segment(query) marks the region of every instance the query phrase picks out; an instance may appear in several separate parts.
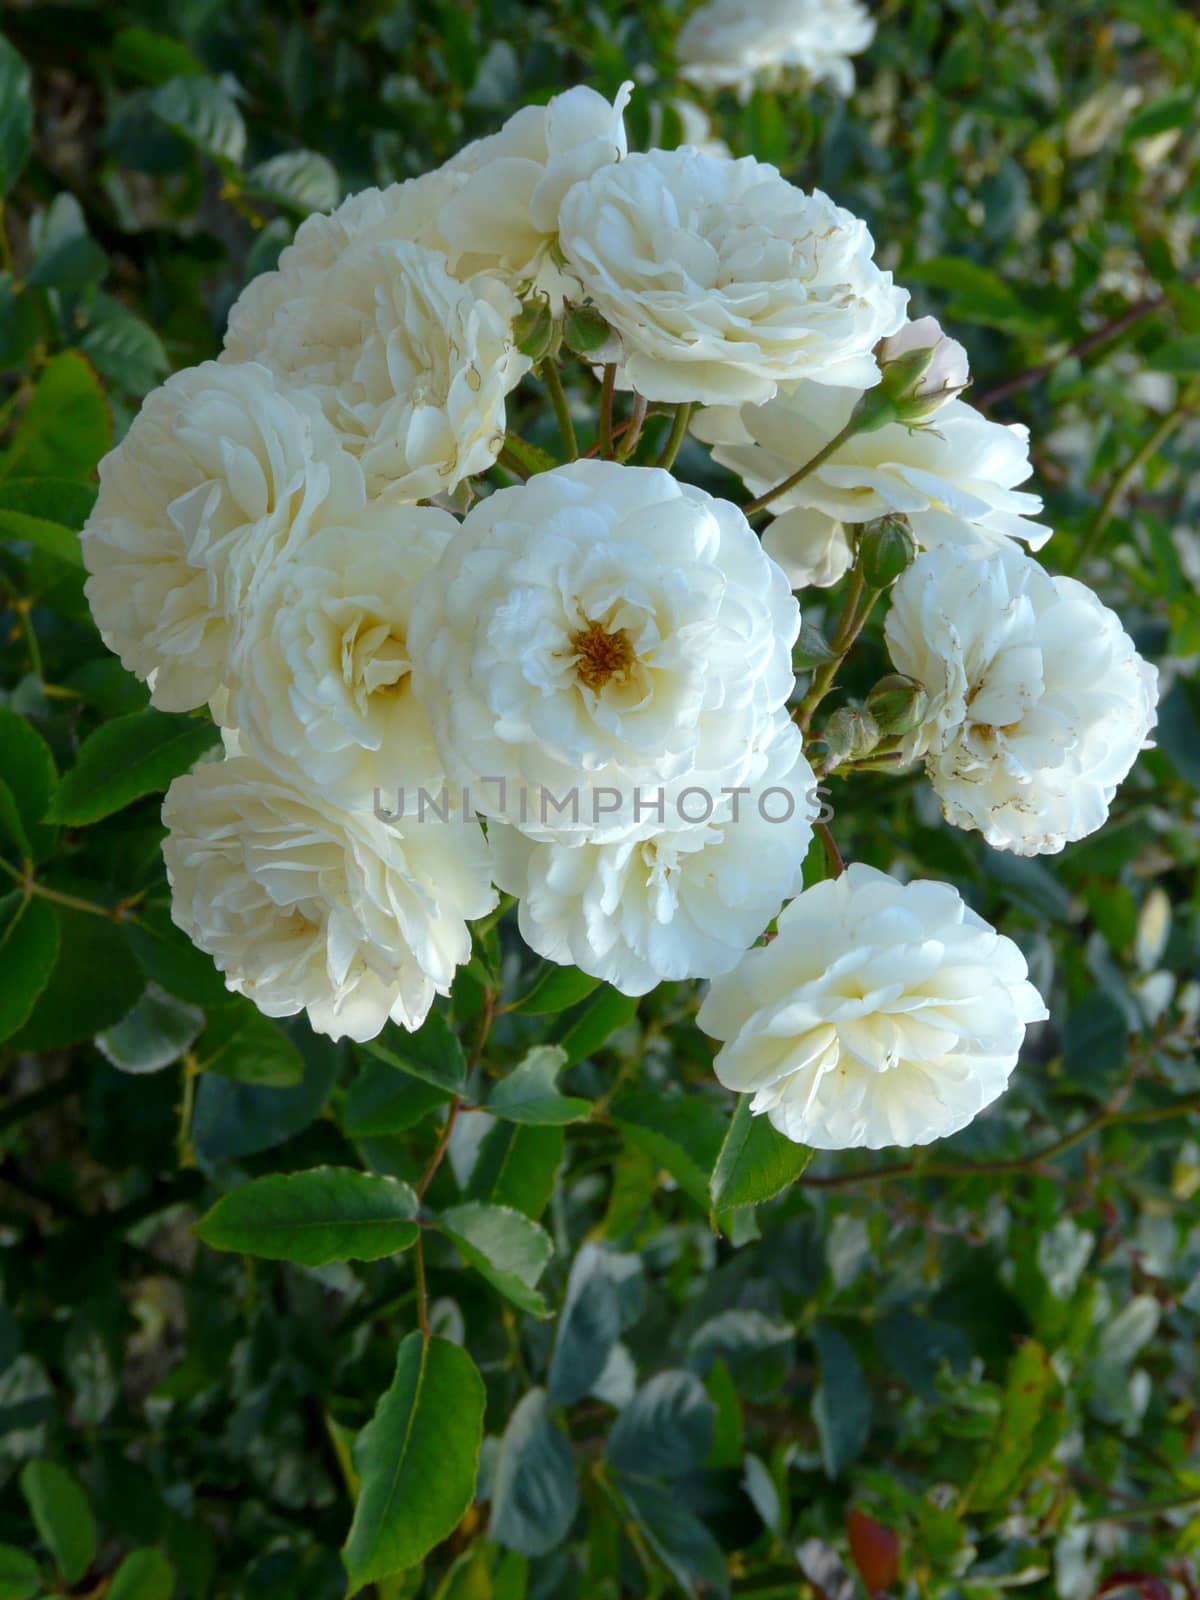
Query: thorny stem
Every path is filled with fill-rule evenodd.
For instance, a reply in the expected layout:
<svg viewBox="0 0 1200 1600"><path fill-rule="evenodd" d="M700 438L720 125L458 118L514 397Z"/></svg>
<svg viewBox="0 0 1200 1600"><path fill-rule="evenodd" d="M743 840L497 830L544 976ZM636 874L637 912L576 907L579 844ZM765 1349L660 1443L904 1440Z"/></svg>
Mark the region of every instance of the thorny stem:
<svg viewBox="0 0 1200 1600"><path fill-rule="evenodd" d="M827 823L819 820L814 825L814 829L820 839L832 877L839 877L845 871L846 863L840 852Z"/></svg>
<svg viewBox="0 0 1200 1600"><path fill-rule="evenodd" d="M36 896L67 908L103 917L118 922L127 920L129 910L137 897L126 899L111 907L50 888L36 881L32 875L32 863L26 862L26 870L22 873L7 862L0 860L0 866L17 884L27 897Z"/></svg>
<svg viewBox="0 0 1200 1600"><path fill-rule="evenodd" d="M772 500L787 492L822 464L859 430L857 418L853 418L808 461L782 481L745 504L742 509L747 516L765 508Z"/></svg>
<svg viewBox="0 0 1200 1600"><path fill-rule="evenodd" d="M803 1186L826 1189L837 1189L884 1181L893 1178L943 1179L1036 1170L1049 1160L1064 1153L1107 1127L1124 1124L1162 1120L1200 1110L1200 1095L1194 1095L1163 1105L1123 1111L1107 1106L1070 1133L1027 1156L975 1162L951 1162L923 1165L910 1161L822 1176L801 1175L796 1181Z"/></svg>
<svg viewBox="0 0 1200 1600"><path fill-rule="evenodd" d="M497 463L512 473L522 481L528 481L529 474L524 466L515 455L505 446L500 452L497 458Z"/></svg>
<svg viewBox="0 0 1200 1600"><path fill-rule="evenodd" d="M1123 493L1140 470L1153 456L1188 413L1196 397L1196 391L1189 386L1181 392L1174 407L1166 413L1130 459L1114 476L1095 516L1082 537L1073 558L1065 567L1068 572L1074 571L1094 553Z"/></svg>
<svg viewBox="0 0 1200 1600"><path fill-rule="evenodd" d="M693 408L693 402L682 402L677 405L668 435L656 464L661 469L670 470L673 466L686 434Z"/></svg>
<svg viewBox="0 0 1200 1600"><path fill-rule="evenodd" d="M841 615L831 643L833 658L815 670L809 687L795 711L794 719L803 732L807 733L815 712L831 688L844 659L867 621L880 591L867 589L860 565L855 564Z"/></svg>
<svg viewBox="0 0 1200 1600"><path fill-rule="evenodd" d="M647 413L648 403L645 397L635 394L632 412L624 434L622 442L617 451L617 459L623 463L632 456L638 445Z"/></svg>
<svg viewBox="0 0 1200 1600"><path fill-rule="evenodd" d="M539 369L539 374L549 393L555 413L565 453L569 461L577 460L579 453L574 424L570 414L568 401L557 366L552 360L545 360Z"/></svg>
<svg viewBox="0 0 1200 1600"><path fill-rule="evenodd" d="M616 374L617 368L615 363L607 363L604 368L601 389L598 440L598 452L603 459L612 459L614 452L613 413Z"/></svg>
<svg viewBox="0 0 1200 1600"><path fill-rule="evenodd" d="M194 1053L188 1052L183 1058L183 1079L176 1147L178 1167L182 1170L195 1165L195 1154L191 1134L197 1080L202 1069Z"/></svg>

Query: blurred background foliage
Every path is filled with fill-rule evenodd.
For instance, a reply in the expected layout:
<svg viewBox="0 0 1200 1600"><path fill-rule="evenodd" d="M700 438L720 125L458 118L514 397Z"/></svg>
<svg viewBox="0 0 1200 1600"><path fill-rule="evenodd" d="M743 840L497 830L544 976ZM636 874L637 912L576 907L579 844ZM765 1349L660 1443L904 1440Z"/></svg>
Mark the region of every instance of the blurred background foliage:
<svg viewBox="0 0 1200 1600"><path fill-rule="evenodd" d="M1200 354L1200 28L1193 7L1159 0L890 0L850 102L800 88L710 104L714 134L868 218L884 261L971 351L976 405L1031 427L1038 482L1057 533L1041 559L1096 586L1164 673L1161 727L1100 833L1055 859L1012 859L944 826L918 778L835 780L833 828L845 856L956 881L981 913L1020 942L1052 1007L1003 1100L957 1139L912 1155L820 1158L776 1200L712 1211L709 1180L731 1113L682 985L639 1003L567 978L545 985L506 917L490 929L423 1042L385 1034L381 1056L260 1019L172 929L158 847L160 790L213 741L207 722L155 714L90 626L75 535L93 498L95 463L167 372L216 354L230 300L275 258L307 211L429 168L524 104L583 80L610 94L632 75L631 144L682 138L671 49L682 9L671 4L208 1L16 4L6 8L0 45L0 687L0 1014L0 1271L0 1597L72 1592L120 1600L336 1597L355 1481L348 1441L372 1414L416 1317L410 1257L302 1269L215 1252L191 1232L198 1215L247 1176L340 1164L414 1179L429 1174L448 1100L469 1069L474 1098L547 1037L560 1045L574 1122L466 1114L428 1186L431 1207L498 1201L540 1223L555 1250L537 1291L431 1236L427 1266L433 1327L468 1349L486 1384L485 1453L474 1505L424 1565L377 1585L382 1600L616 1600L620 1596L933 1596L1200 1595L1200 1327L1199 810ZM887 670L876 634L851 666L851 693ZM679 470L718 491L725 480L690 443Z"/></svg>

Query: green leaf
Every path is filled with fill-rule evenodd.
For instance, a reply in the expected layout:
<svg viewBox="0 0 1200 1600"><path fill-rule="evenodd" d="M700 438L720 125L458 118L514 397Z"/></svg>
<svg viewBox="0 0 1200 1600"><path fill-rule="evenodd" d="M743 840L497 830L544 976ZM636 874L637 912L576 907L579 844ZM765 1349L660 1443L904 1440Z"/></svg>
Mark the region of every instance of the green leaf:
<svg viewBox="0 0 1200 1600"><path fill-rule="evenodd" d="M871 1418L871 1399L865 1376L848 1341L838 1331L819 1323L814 1333L818 1356L820 1380L812 1402L812 1415L817 1428L825 1470L830 1479L839 1477L848 1465L856 1459L866 1441Z"/></svg>
<svg viewBox="0 0 1200 1600"><path fill-rule="evenodd" d="M718 1212L767 1201L785 1189L807 1167L813 1153L808 1147L794 1143L778 1133L765 1116L753 1116L750 1111L750 1095L741 1095L738 1101L709 1183L713 1209Z"/></svg>
<svg viewBox="0 0 1200 1600"><path fill-rule="evenodd" d="M60 1465L46 1460L29 1461L21 1470L19 1484L42 1542L50 1552L57 1568L69 1586L79 1583L93 1562L96 1545L96 1529L88 1499L78 1481Z"/></svg>
<svg viewBox="0 0 1200 1600"><path fill-rule="evenodd" d="M298 1084L280 1087L242 1082L209 1072L202 1073L197 1087L192 1136L198 1152L212 1160L235 1160L279 1146L310 1126L326 1106L339 1067L340 1053L330 1040L315 1034L300 1020L286 1028L288 1038L299 1050L304 1062L304 1079Z"/></svg>
<svg viewBox="0 0 1200 1600"><path fill-rule="evenodd" d="M1063 1070L1075 1083L1091 1087L1101 1096L1104 1091L1102 1086L1111 1081L1121 1068L1126 1058L1128 1041L1128 1023L1120 1006L1105 990L1097 988L1085 996L1066 1016L1062 1036Z"/></svg>
<svg viewBox="0 0 1200 1600"><path fill-rule="evenodd" d="M403 1133L448 1099L448 1092L401 1072L379 1060L369 1059L363 1062L358 1075L348 1090L342 1108L341 1120L343 1132L351 1139L378 1138Z"/></svg>
<svg viewBox="0 0 1200 1600"><path fill-rule="evenodd" d="M108 258L98 244L84 231L56 239L34 264L30 271L27 281L31 287L64 290L77 290L102 279L108 268Z"/></svg>
<svg viewBox="0 0 1200 1600"><path fill-rule="evenodd" d="M952 318L1015 332L1036 331L1046 319L1026 303L1014 288L991 269L960 256L941 256L909 265L905 273L905 279L944 289L951 293L946 315Z"/></svg>
<svg viewBox="0 0 1200 1600"><path fill-rule="evenodd" d="M1200 372L1200 334L1172 340L1160 346L1149 356L1147 364L1152 370L1173 374L1188 375Z"/></svg>
<svg viewBox="0 0 1200 1600"><path fill-rule="evenodd" d="M125 1072L139 1074L156 1072L176 1061L192 1046L204 1025L204 1013L198 1008L175 998L150 984L129 1013L117 1023L95 1037L96 1046L114 1066Z"/></svg>
<svg viewBox="0 0 1200 1600"><path fill-rule="evenodd" d="M632 1021L636 1014L639 1002L636 997L627 996L606 985L580 1016L557 1041L565 1053L564 1066L571 1066L598 1051L612 1034Z"/></svg>
<svg viewBox="0 0 1200 1600"><path fill-rule="evenodd" d="M314 1267L336 1260L375 1260L409 1248L417 1240L417 1198L409 1186L389 1177L336 1167L319 1167L295 1174L273 1174L249 1181L222 1198L196 1225L196 1233L209 1247Z"/></svg>
<svg viewBox="0 0 1200 1600"><path fill-rule="evenodd" d="M612 1465L630 1472L665 1477L679 1476L698 1467L712 1448L717 1409L697 1375L686 1371L666 1371L650 1379L619 1414L609 1436L606 1453Z"/></svg>
<svg viewBox="0 0 1200 1600"><path fill-rule="evenodd" d="M53 907L44 899L32 897L23 900L18 890L0 900L0 963L4 976L0 988L0 1040L7 1039L25 1024L49 981L57 960L59 945L59 923Z"/></svg>
<svg viewBox="0 0 1200 1600"><path fill-rule="evenodd" d="M231 999L221 975L208 955L197 949L172 920L166 907L153 905L139 906L137 914L121 925L128 946L147 977L178 998L203 1007L219 1008L229 1004Z"/></svg>
<svg viewBox="0 0 1200 1600"><path fill-rule="evenodd" d="M39 338L41 327L37 306L39 297L18 282L11 271L1 271L0 276L0 367L15 368L24 360Z"/></svg>
<svg viewBox="0 0 1200 1600"><path fill-rule="evenodd" d="M1128 145L1172 129L1185 127L1192 123L1195 113L1195 95L1189 90L1162 96L1139 108L1124 127L1122 142Z"/></svg>
<svg viewBox="0 0 1200 1600"><path fill-rule="evenodd" d="M555 458L541 447L531 443L510 432L506 435L504 448L523 468L529 476L551 470L559 465Z"/></svg>
<svg viewBox="0 0 1200 1600"><path fill-rule="evenodd" d="M64 775L48 814L52 820L75 826L87 825L120 810L151 793L163 792L175 777L186 771L208 750L220 741L219 731L206 719L179 717L150 708L104 723L82 744L74 767Z"/></svg>
<svg viewBox="0 0 1200 1600"><path fill-rule="evenodd" d="M33 1558L23 1551L10 1545L0 1545L0 1600L30 1600L40 1592L39 1568Z"/></svg>
<svg viewBox="0 0 1200 1600"><path fill-rule="evenodd" d="M551 1240L540 1226L511 1208L468 1201L441 1214L436 1221L453 1241L466 1262L481 1273L503 1296L528 1314L539 1317L548 1314L544 1299L534 1288L553 1252Z"/></svg>
<svg viewBox="0 0 1200 1600"><path fill-rule="evenodd" d="M377 1039L365 1043L364 1049L388 1064L452 1095L460 1094L466 1085L466 1060L460 1043L442 1012L432 1011L420 1029L410 1034L391 1023Z"/></svg>
<svg viewBox="0 0 1200 1600"><path fill-rule="evenodd" d="M581 1098L561 1096L556 1087L557 1078L566 1061L565 1052L558 1046L540 1045L532 1048L512 1072L495 1084L486 1101L488 1111L505 1120L534 1125L560 1125L580 1120L588 1116L591 1109L589 1102Z"/></svg>
<svg viewBox="0 0 1200 1600"><path fill-rule="evenodd" d="M530 1015L545 1015L561 1012L580 1002L595 990L600 980L583 973L577 968L545 962L539 970L530 989L508 1009Z"/></svg>
<svg viewBox="0 0 1200 1600"><path fill-rule="evenodd" d="M239 167L245 151L246 129L240 112L226 84L214 78L185 75L171 78L154 91L149 102L151 108L172 130L223 167Z"/></svg>
<svg viewBox="0 0 1200 1600"><path fill-rule="evenodd" d="M4 37L0 34L0 197L11 190L22 171L30 153L33 125L33 112L30 71L23 58Z"/></svg>
<svg viewBox="0 0 1200 1600"><path fill-rule="evenodd" d="M125 943L118 923L99 915L58 905L53 908L59 931L58 955L52 971L24 1025L12 1036L12 1049L40 1051L59 1048L91 1038L120 1019L133 1005L144 987L144 980Z"/></svg>
<svg viewBox="0 0 1200 1600"><path fill-rule="evenodd" d="M0 535L10 539L25 542L71 566L82 569L84 564L78 535L74 530L51 521L6 508L0 507Z"/></svg>
<svg viewBox="0 0 1200 1600"><path fill-rule="evenodd" d="M196 1057L201 1070L249 1084L270 1087L289 1087L300 1082L304 1073L304 1063L300 1052L275 1021L265 1016L247 999L241 996L226 996L220 1005L210 1009L208 1024L196 1047Z"/></svg>
<svg viewBox="0 0 1200 1600"><path fill-rule="evenodd" d="M468 1182L466 1198L510 1207L535 1220L541 1216L549 1202L564 1152L565 1136L562 1126L525 1126L507 1122L497 1122L484 1137Z"/></svg>
<svg viewBox="0 0 1200 1600"><path fill-rule="evenodd" d="M57 830L42 824L55 789L57 778L53 757L48 746L29 721L7 706L0 706L0 779L13 805L0 805L0 834L5 834L24 856L39 860L51 853L57 838Z"/></svg>
<svg viewBox="0 0 1200 1600"><path fill-rule="evenodd" d="M578 1252L569 1273L566 1297L557 1327L549 1374L550 1393L559 1404L570 1405L587 1395L602 1372L621 1331L621 1305L618 1285L609 1255L595 1244L587 1243Z"/></svg>
<svg viewBox="0 0 1200 1600"><path fill-rule="evenodd" d="M354 1445L353 1458L361 1486L343 1556L352 1595L369 1583L414 1566L453 1531L472 1501L482 1434L486 1392L471 1357L459 1345L413 1332L400 1345L393 1381Z"/></svg>
<svg viewBox="0 0 1200 1600"><path fill-rule="evenodd" d="M0 481L0 509L17 512L61 525L75 531L82 527L95 502L96 492L94 486L67 478L50 476L30 477L13 476Z"/></svg>
<svg viewBox="0 0 1200 1600"><path fill-rule="evenodd" d="M256 166L246 174L246 187L249 194L287 207L303 215L316 211L329 211L338 205L341 191L337 171L327 158L311 150L298 150L279 154Z"/></svg>
<svg viewBox="0 0 1200 1600"><path fill-rule="evenodd" d="M578 1506L578 1487L575 1461L569 1442L554 1422L546 1391L537 1387L524 1396L511 1415L503 1435L492 1488L489 1536L501 1545L531 1558L545 1555L562 1543L568 1534Z"/></svg>
<svg viewBox="0 0 1200 1600"><path fill-rule="evenodd" d="M1026 1339L1019 1346L1009 1363L1000 1415L996 1420L987 1449L967 1493L967 1504L974 1510L1002 1507L1022 1482L1030 1458L1038 1428L1056 1380L1045 1350L1034 1340Z"/></svg>
<svg viewBox="0 0 1200 1600"><path fill-rule="evenodd" d="M114 1575L105 1600L170 1600L175 1588L175 1574L170 1562L160 1549L147 1548L130 1552L121 1563Z"/></svg>
<svg viewBox="0 0 1200 1600"><path fill-rule="evenodd" d="M674 1491L647 1480L622 1476L618 1481L620 1493L650 1546L689 1600L728 1599L730 1592L729 1567L722 1550L706 1527L680 1500Z"/></svg>
<svg viewBox="0 0 1200 1600"><path fill-rule="evenodd" d="M79 342L101 375L137 398L144 395L168 374L170 363L161 339L151 326L116 300L106 295L98 295L89 308L88 323Z"/></svg>
<svg viewBox="0 0 1200 1600"><path fill-rule="evenodd" d="M620 1093L609 1109L612 1118L630 1144L644 1152L673 1176L683 1189L707 1212L709 1208L709 1176L719 1156L724 1132L724 1119L714 1105L696 1098L666 1095L648 1088L636 1088Z"/></svg>
<svg viewBox="0 0 1200 1600"><path fill-rule="evenodd" d="M17 477L88 478L111 444L112 432L110 412L95 372L82 352L67 350L51 358L43 369L23 414L10 447L0 463L0 478Z"/></svg>
<svg viewBox="0 0 1200 1600"><path fill-rule="evenodd" d="M113 67L147 85L158 86L174 76L203 75L203 68L186 45L179 40L141 26L131 26L121 30L113 40L110 57Z"/></svg>

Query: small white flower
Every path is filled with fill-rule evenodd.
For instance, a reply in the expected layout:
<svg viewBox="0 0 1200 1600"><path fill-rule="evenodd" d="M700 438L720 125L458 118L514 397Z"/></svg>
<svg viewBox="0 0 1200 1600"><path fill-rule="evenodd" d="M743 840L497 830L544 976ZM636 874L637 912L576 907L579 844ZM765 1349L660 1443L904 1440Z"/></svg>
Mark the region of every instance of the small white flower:
<svg viewBox="0 0 1200 1600"><path fill-rule="evenodd" d="M178 373L148 396L123 441L101 461L99 495L81 535L89 604L105 642L139 678L153 678L153 702L163 710L184 712L215 697L225 678L231 621L256 576L299 545L325 521L355 516L365 499L361 473L309 396L282 390L270 372L258 365L224 366L211 362Z"/></svg>
<svg viewBox="0 0 1200 1600"><path fill-rule="evenodd" d="M552 98L546 106L526 106L509 119L498 133L468 145L441 169L456 185L439 216L454 269L462 277L481 270L496 270L521 289L535 285L559 301L569 288L553 258L563 198L572 186L626 156L627 144L623 116L633 85L625 83L613 103L582 85Z"/></svg>
<svg viewBox="0 0 1200 1600"><path fill-rule="evenodd" d="M709 0L690 15L679 33L676 52L682 76L710 91L732 86L745 101L757 83L776 85L789 70L798 70L812 80L828 82L840 95L848 96L854 88L854 72L849 58L869 48L876 28L861 0Z"/></svg>
<svg viewBox="0 0 1200 1600"><path fill-rule="evenodd" d="M449 776L470 788L478 808L535 836L609 839L629 833L635 789L685 777L715 787L743 782L765 728L794 686L790 652L799 628L799 612L782 572L769 560L738 509L655 469L581 460L496 493L472 508L416 601L410 632L415 688L427 707ZM578 811L547 809L543 797L579 796Z"/></svg>
<svg viewBox="0 0 1200 1600"><path fill-rule="evenodd" d="M896 583L885 631L895 666L922 685L929 697L928 716L913 742L913 754L922 755L948 822L981 831L992 846L1024 855L1051 853L1101 827L1118 784L1125 778L1156 721L1157 671L1138 655L1118 618L1085 586L1067 577L1055 577L1011 545L986 554L946 546L921 555Z"/></svg>
<svg viewBox="0 0 1200 1600"><path fill-rule="evenodd" d="M382 188L369 188L350 196L330 213L311 213L300 225L292 242L282 250L276 269L256 276L243 290L230 310L222 361L256 360L264 332L280 306L306 293L337 262L352 243L409 242L445 252L448 247L438 225L442 210L462 180L443 168L416 178Z"/></svg>
<svg viewBox="0 0 1200 1600"><path fill-rule="evenodd" d="M569 190L561 209L561 248L587 293L624 340L628 380L648 399L733 404L767 401L779 384L817 376L828 384L870 386L879 377L872 347L902 326L908 296L873 261L874 244L865 224L818 191L808 194L785 181L775 168L750 157L730 161L686 147L631 156Z"/></svg>
<svg viewBox="0 0 1200 1600"><path fill-rule="evenodd" d="M780 712L762 750L762 770L737 796L692 792L678 782L663 790L661 823L643 827L634 837L605 845L537 842L500 823L489 828L499 887L519 897L519 925L526 943L549 960L573 965L631 995L645 994L661 981L714 976L731 968L787 900L802 888L802 870L819 804L814 773L803 755L803 738L785 712ZM692 817L711 816L691 826L679 827L679 809Z"/></svg>
<svg viewBox="0 0 1200 1600"><path fill-rule="evenodd" d="M792 488L769 503L775 518L764 535L764 545L797 588L837 583L852 559L850 529L893 511L906 515L916 542L927 549L948 542L990 547L1020 538L1036 550L1050 537L1050 530L1028 519L1042 511L1039 496L1015 488L1031 475L1027 428L990 422L964 401L950 400L923 426L912 428L896 423L852 436ZM807 382L793 386L762 406L712 407L695 418L693 432L712 447L714 459L739 475L754 496L783 481L822 450L846 424L862 393Z"/></svg>
<svg viewBox="0 0 1200 1600"><path fill-rule="evenodd" d="M713 1067L725 1087L754 1095L751 1105L789 1139L821 1149L922 1145L957 1132L1003 1092L1017 1060L1027 1024L1048 1016L1018 948L975 914L949 885L928 881L900 883L868 866L853 863L840 878L823 881L798 896L779 917L777 936L767 947L750 951L732 972L715 980L697 1015L700 1027L723 1043Z"/></svg>
<svg viewBox="0 0 1200 1600"><path fill-rule="evenodd" d="M352 241L325 270L303 278L295 296L276 304L254 341L243 324L238 342L287 384L316 398L344 446L360 461L370 495L411 502L453 490L462 480L491 466L502 447L505 431L505 398L531 365L512 343L512 323L520 305L500 279L482 273L464 284L452 277L442 254L410 242L366 238Z"/></svg>
<svg viewBox="0 0 1200 1600"><path fill-rule="evenodd" d="M486 844L477 823L413 821L398 828L380 820L369 806L347 811L325 800L318 787L286 782L251 755L239 754L235 737L224 761L201 764L171 784L162 811L168 834L163 847L172 893L172 917L195 944L213 957L230 990L245 995L269 1016L291 1016L304 1009L317 1032L361 1041L374 1037L390 1018L409 1030L420 1027L436 993L447 994L456 968L470 958L471 940L465 919L483 915L495 905Z"/></svg>
<svg viewBox="0 0 1200 1600"><path fill-rule="evenodd" d="M259 584L237 625L229 677L235 689L234 719L247 746L272 766L296 772L350 809L370 805L375 788L385 791L390 805L398 788L440 785L441 770L427 717L412 692L408 632L416 586L430 572L459 526L450 514L431 507L390 506L376 502L347 524L325 528Z"/></svg>

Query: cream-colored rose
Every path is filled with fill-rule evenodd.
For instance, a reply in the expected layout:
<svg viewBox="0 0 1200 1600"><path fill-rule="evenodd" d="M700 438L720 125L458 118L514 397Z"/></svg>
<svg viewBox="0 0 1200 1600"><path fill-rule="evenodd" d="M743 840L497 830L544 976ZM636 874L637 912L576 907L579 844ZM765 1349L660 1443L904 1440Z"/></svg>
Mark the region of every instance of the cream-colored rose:
<svg viewBox="0 0 1200 1600"><path fill-rule="evenodd" d="M812 81L827 82L843 97L852 93L855 75L849 58L864 51L871 44L876 27L861 0L709 0L689 16L679 34L676 51L682 77L710 91L732 86L745 101L758 83L774 87L790 72L802 74Z"/></svg>
<svg viewBox="0 0 1200 1600"><path fill-rule="evenodd" d="M361 473L309 395L284 390L268 370L252 363L234 367L209 362L178 373L148 396L124 439L101 463L99 496L81 534L89 603L104 641L139 678L153 678L153 704L167 711L187 711L214 698L225 679L231 622L254 580L326 522L357 515L365 499Z"/></svg>
<svg viewBox="0 0 1200 1600"><path fill-rule="evenodd" d="M513 345L512 323L520 307L514 295L497 277L480 274L464 284L450 274L444 255L408 241L355 239L324 272L301 278L296 295L277 304L253 342L243 325L238 347L248 348L287 385L309 394L319 403L343 445L361 463L370 495L409 502L452 491L463 480L492 466L505 436L505 399L531 364Z"/></svg>
<svg viewBox="0 0 1200 1600"><path fill-rule="evenodd" d="M850 437L788 491L769 502L774 519L765 532L763 545L788 574L795 588L836 583L851 562L851 537L856 526L892 512L906 515L916 542L927 549L946 542L987 547L1020 539L1037 549L1050 537L1050 529L1030 520L1043 508L1038 495L1015 488L1031 474L1027 428L991 422L963 401L950 399L924 425L912 428L896 423ZM753 495L762 494L818 455L846 425L861 393L807 382L791 387L763 406L711 407L694 419L693 433L712 447L714 459L739 475Z"/></svg>
<svg viewBox="0 0 1200 1600"><path fill-rule="evenodd" d="M712 977L731 968L787 900L802 888L802 870L818 808L817 781L803 754L802 736L785 712L780 712L763 746L761 769L736 795L678 782L641 797L647 814L656 818L629 839L603 845L537 842L498 822L489 828L498 886L519 898L519 925L526 944L551 961L574 965L631 996L647 993L662 981Z"/></svg>
<svg viewBox="0 0 1200 1600"><path fill-rule="evenodd" d="M267 1016L292 1016L304 1009L317 1032L363 1041L377 1035L389 1018L409 1030L421 1026L436 993L448 994L456 968L470 958L471 940L465 920L485 914L495 903L486 844L475 820L383 822L370 806L347 810L328 801L316 784L287 781L239 749L235 737L224 761L201 764L171 784L162 811L168 833L163 847L172 893L172 918L194 943L213 957L230 990L248 996Z"/></svg>
<svg viewBox="0 0 1200 1600"><path fill-rule="evenodd" d="M581 460L536 476L521 487L501 490L473 507L417 598L409 633L416 691L427 707L447 770L487 815L511 822L532 836L606 840L630 834L635 791L677 779L713 787L744 782L766 729L795 684L790 661L800 615L782 574L768 558L739 510L659 470Z"/></svg>
<svg viewBox="0 0 1200 1600"><path fill-rule="evenodd" d="M885 630L895 666L921 684L929 697L928 716L912 742L940 799L948 822L981 831L991 846L1024 855L1053 853L1102 826L1116 788L1127 774L1156 722L1157 671L1139 656L1119 620L1088 588L1069 578L1052 576L1012 545L985 555L947 545L921 555L896 583Z"/></svg>
<svg viewBox="0 0 1200 1600"><path fill-rule="evenodd" d="M430 573L459 526L450 514L433 508L374 503L353 521L325 528L260 584L238 621L230 674L235 693L235 720L245 744L270 765L295 772L350 810L369 805L378 788L392 807L397 789L424 785L435 793L443 778L427 717L412 692L409 626L417 584Z"/></svg>
<svg viewBox="0 0 1200 1600"><path fill-rule="evenodd" d="M631 156L568 191L560 215L562 251L590 297L624 341L627 381L650 400L736 404L769 400L780 384L819 376L827 384L870 386L879 375L872 348L902 325L908 296L873 261L874 244L865 224L818 191L808 194L785 181L775 168L750 157L732 161L686 148Z"/></svg>
<svg viewBox="0 0 1200 1600"><path fill-rule="evenodd" d="M725 1087L752 1095L751 1112L764 1115L789 1139L821 1149L922 1145L957 1132L1003 1092L1017 1061L1027 1024L1048 1016L1018 948L969 909L952 886L928 881L899 882L864 864L853 864L841 875L805 890L781 913L773 942L749 952L732 971L714 981L698 1013L699 1026L722 1043L713 1067Z"/></svg>

